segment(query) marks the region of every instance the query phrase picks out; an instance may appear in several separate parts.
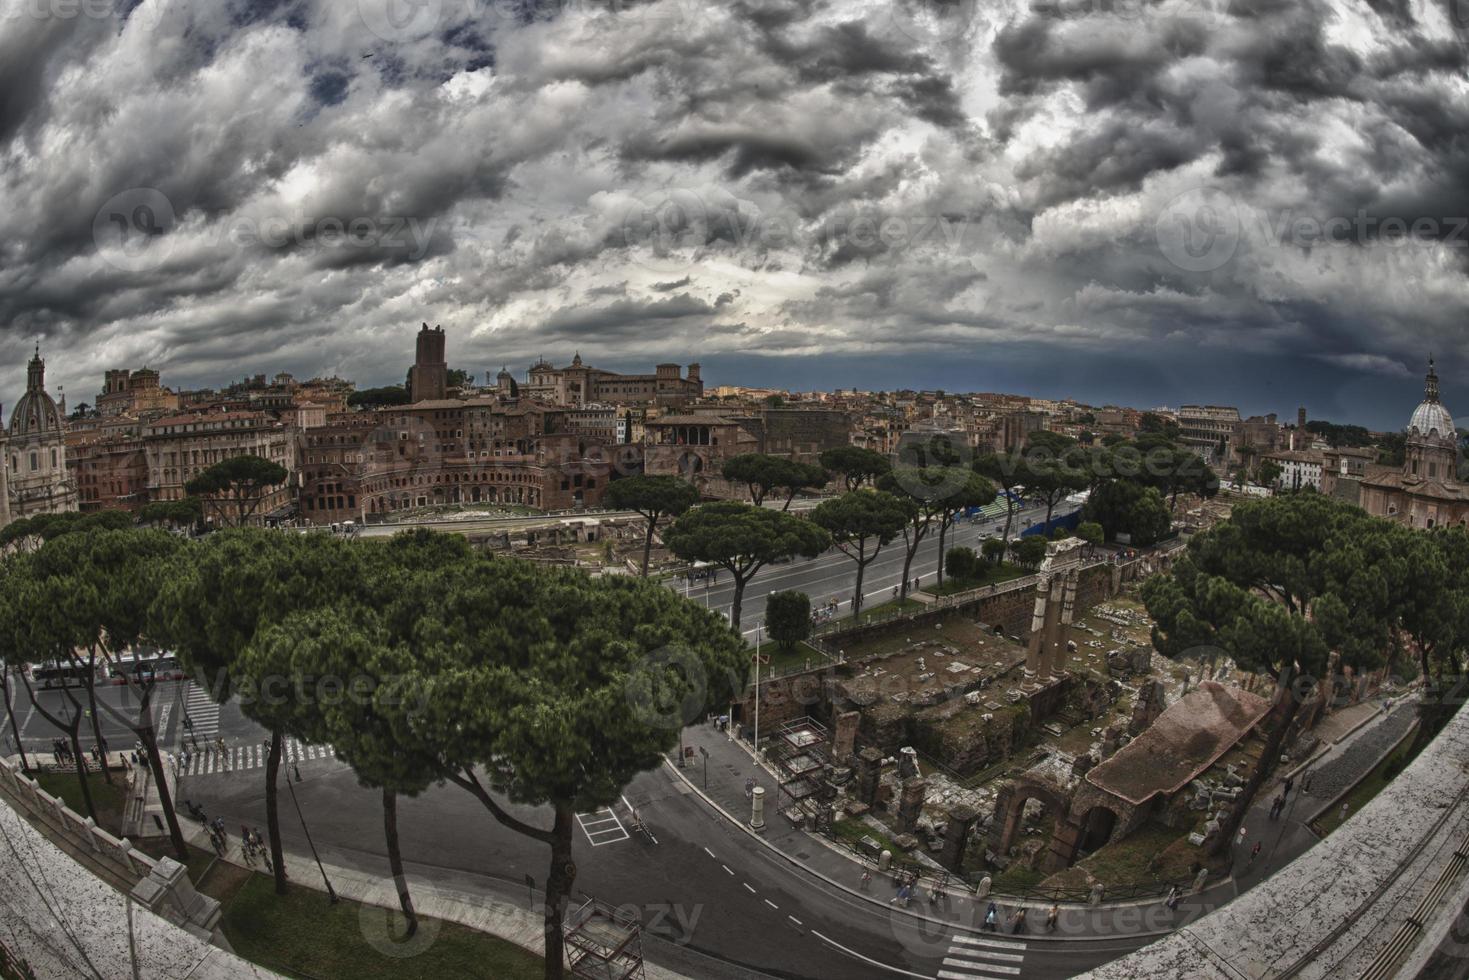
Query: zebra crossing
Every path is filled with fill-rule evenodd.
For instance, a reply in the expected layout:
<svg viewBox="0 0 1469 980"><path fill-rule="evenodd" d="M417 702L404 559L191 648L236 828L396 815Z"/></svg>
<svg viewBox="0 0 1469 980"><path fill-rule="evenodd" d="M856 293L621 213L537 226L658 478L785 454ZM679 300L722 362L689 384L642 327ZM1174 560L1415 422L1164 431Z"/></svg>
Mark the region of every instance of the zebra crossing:
<svg viewBox="0 0 1469 980"><path fill-rule="evenodd" d="M185 718L189 719L192 729L188 726L182 726L185 733L192 731L193 736L202 742L207 737L211 738L217 735L219 731L220 705L209 697L208 693L196 683L190 681L186 702Z"/></svg>
<svg viewBox="0 0 1469 980"><path fill-rule="evenodd" d="M209 751L202 749L179 757L180 775L198 776L255 770L265 767L268 756L268 747L262 744L227 746L222 754L216 749ZM332 746L303 744L290 736L283 741L282 766L321 759L336 758Z"/></svg>
<svg viewBox="0 0 1469 980"><path fill-rule="evenodd" d="M1011 942L966 935L955 935L937 976L940 980L1011 980L1020 974L1026 946L1025 942Z"/></svg>

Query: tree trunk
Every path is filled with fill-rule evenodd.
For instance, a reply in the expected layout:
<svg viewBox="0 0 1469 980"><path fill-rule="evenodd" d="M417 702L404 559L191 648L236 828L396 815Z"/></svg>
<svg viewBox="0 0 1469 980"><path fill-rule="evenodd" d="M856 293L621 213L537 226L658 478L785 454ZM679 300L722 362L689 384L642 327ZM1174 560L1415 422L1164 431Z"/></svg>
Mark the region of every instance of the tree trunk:
<svg viewBox="0 0 1469 980"><path fill-rule="evenodd" d="M77 774L88 815L95 821L98 817L90 789L86 761L81 749L79 734L80 724L80 716L74 722L69 733L73 753L76 760ZM78 715L80 710L78 705Z"/></svg>
<svg viewBox="0 0 1469 980"><path fill-rule="evenodd" d="M172 844L180 862L188 865L189 852L179 824L172 797L166 778L166 768L157 744L157 738L151 715L151 689L143 698L139 716L143 724L135 731L142 742L151 769L158 786L159 797Z"/></svg>
<svg viewBox="0 0 1469 980"><path fill-rule="evenodd" d="M1013 522L1015 507L1014 499L1007 494L1006 499L1006 511L1007 515L1005 527L1002 537L1002 541L1005 546L1005 550L1001 552L1002 557L1008 549Z"/></svg>
<svg viewBox="0 0 1469 980"><path fill-rule="evenodd" d="M648 526L645 538L645 545L643 554L641 575L645 578L648 576L651 548L656 526L656 519L649 519Z"/></svg>
<svg viewBox="0 0 1469 980"><path fill-rule="evenodd" d="M854 621L859 617L862 604L863 595L862 591L866 565L871 559L857 561L857 572L853 602L853 615Z"/></svg>
<svg viewBox="0 0 1469 980"><path fill-rule="evenodd" d="M91 719L91 726L98 752L100 769L105 781L112 784L112 774L107 759L107 754L100 726L100 720L95 693L95 677L92 682L86 685L88 697L88 708Z"/></svg>
<svg viewBox="0 0 1469 980"><path fill-rule="evenodd" d="M266 791L267 827L270 843L276 895L286 895L286 870L284 864L279 822L277 778L283 750L283 733L273 729L267 758L266 775Z"/></svg>
<svg viewBox="0 0 1469 980"><path fill-rule="evenodd" d="M911 541L907 541L909 531L905 527L904 534L908 545L905 551L905 557L902 574L902 580L900 584L900 601L906 600L911 580L911 567L921 542L921 536L915 531ZM859 579L859 594L860 592L860 577Z"/></svg>
<svg viewBox="0 0 1469 980"><path fill-rule="evenodd" d="M940 519L940 529L938 542L937 587L941 590L943 585L946 537L950 522L946 517Z"/></svg>
<svg viewBox="0 0 1469 980"><path fill-rule="evenodd" d="M397 816L397 793L385 787L382 791L384 818L384 828L390 866L400 903L407 925L407 937L411 938L415 935L419 925L417 914L414 908L403 866L400 845Z"/></svg>
<svg viewBox="0 0 1469 980"><path fill-rule="evenodd" d="M544 914L545 980L562 980L565 975L565 956L563 942L564 906L571 893L577 870L572 858L573 826L573 814L570 806L558 802L555 807L555 821L551 846L551 860L547 879Z"/></svg>
<svg viewBox="0 0 1469 980"><path fill-rule="evenodd" d="M1300 700L1293 691L1291 682L1293 674L1288 666L1283 670L1279 684L1280 692L1277 700L1264 719L1270 725L1265 746L1254 772L1235 801L1219 834L1211 848L1210 854L1224 853L1231 847L1235 836L1258 792L1277 766L1282 744L1300 707Z"/></svg>
<svg viewBox="0 0 1469 980"><path fill-rule="evenodd" d="M730 614L731 627L738 633L740 629L743 593L746 585L746 579L732 571L733 585L733 590Z"/></svg>
<svg viewBox="0 0 1469 980"><path fill-rule="evenodd" d="M1056 500L1047 497L1047 507L1045 519L1043 526L1045 535L1049 537L1050 531L1049 524L1051 520Z"/></svg>
<svg viewBox="0 0 1469 980"><path fill-rule="evenodd" d="M28 772L30 767L14 710L13 686L9 680L9 667L4 667L0 672L0 690L3 690L7 715L10 721L13 737L21 760L22 772Z"/></svg>

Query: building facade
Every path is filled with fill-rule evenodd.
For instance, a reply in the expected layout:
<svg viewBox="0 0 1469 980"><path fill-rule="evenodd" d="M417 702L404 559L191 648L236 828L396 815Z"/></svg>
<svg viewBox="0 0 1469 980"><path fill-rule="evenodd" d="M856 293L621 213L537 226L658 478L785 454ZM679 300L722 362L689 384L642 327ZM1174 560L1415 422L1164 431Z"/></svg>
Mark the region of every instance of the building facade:
<svg viewBox="0 0 1469 980"><path fill-rule="evenodd" d="M275 462L293 474L296 469L294 428L265 412L229 411L209 411L166 416L144 424L142 440L148 471L147 497L153 501L175 501L187 497L186 484L211 466L237 456L254 455ZM292 479L288 476L287 481L266 496L256 507L255 519L260 522L273 515L278 516L289 509L292 501Z"/></svg>
<svg viewBox="0 0 1469 980"><path fill-rule="evenodd" d="M6 434L4 480L5 486L0 488L0 524L40 514L78 511L78 492L67 466L65 423L60 409L44 388L44 365L38 349L28 365L26 392L14 407Z"/></svg>
<svg viewBox="0 0 1469 980"><path fill-rule="evenodd" d="M521 395L559 406L576 406L599 403L616 406L646 404L677 407L702 397L703 389L699 364L690 364L684 377L679 365L670 363L656 365L654 375L625 375L586 366L577 353L568 367L558 369L543 359L529 369L526 382L519 386Z"/></svg>
<svg viewBox="0 0 1469 980"><path fill-rule="evenodd" d="M407 373L406 386L410 401L444 400L448 394L448 369L445 353L445 336L441 326L431 329L424 323L417 337L415 362Z"/></svg>
<svg viewBox="0 0 1469 980"><path fill-rule="evenodd" d="M1469 525L1469 484L1460 481L1458 473L1458 438L1453 418L1439 398L1439 381L1430 358L1423 399L1411 416L1407 427L1405 460L1401 469L1377 468L1361 480L1361 506L1372 514L1397 520L1416 528L1431 528L1444 525Z"/></svg>

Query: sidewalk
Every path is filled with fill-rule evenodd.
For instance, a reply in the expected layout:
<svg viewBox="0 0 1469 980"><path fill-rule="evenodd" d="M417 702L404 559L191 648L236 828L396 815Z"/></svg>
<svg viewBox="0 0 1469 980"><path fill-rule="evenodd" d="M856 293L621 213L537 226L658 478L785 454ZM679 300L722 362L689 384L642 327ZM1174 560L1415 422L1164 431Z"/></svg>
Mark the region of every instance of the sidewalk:
<svg viewBox="0 0 1469 980"><path fill-rule="evenodd" d="M421 874L409 873L408 877L414 906L419 915L457 923L515 944L539 956L544 956L544 923L538 914L483 894L424 880ZM335 892L339 897L364 904L396 910L400 907L394 881L386 866L381 877L362 870L323 862L323 866ZM308 854L288 850L283 853L292 883L325 893L326 889L314 858ZM239 837L230 836L223 862L265 873L259 859L252 865L245 862ZM208 832L195 821L186 820L188 842L204 851L213 852ZM644 971L649 980L688 980L682 975L645 960Z"/></svg>
<svg viewBox="0 0 1469 980"><path fill-rule="evenodd" d="M1350 720L1356 727L1350 734L1334 733L1340 741L1294 774L1294 788L1281 815L1273 821L1268 818L1270 806L1283 785L1287 770L1278 771L1275 779L1262 789L1245 821L1246 837L1232 845L1237 884L1241 893L1268 876L1271 870L1286 865L1319 841L1307 824L1338 797L1371 771L1413 725L1417 717L1417 705L1414 699L1398 699L1389 710ZM1252 867L1249 858L1255 842L1262 842L1261 853ZM1309 792L1304 788L1309 776Z"/></svg>
<svg viewBox="0 0 1469 980"><path fill-rule="evenodd" d="M1246 868L1252 843L1265 835L1266 844L1252 869L1184 897L1177 910L1169 910L1160 899L1093 905L1062 903L1061 925L1054 934L1042 934L1037 927L1050 903L990 897L977 898L963 885L951 887L938 904L916 896L910 907L893 911L963 929L979 930L991 900L1000 906L1001 921L1018 906L1027 908L1031 937L1064 941L1123 936L1163 935L1224 904L1309 849L1318 840L1305 825L1330 799L1369 772L1416 718L1416 703L1402 700L1387 713L1377 713L1312 763L1311 795L1300 793L1304 772L1297 774L1292 800L1282 818L1271 822L1267 815L1278 788L1269 784L1246 817L1246 845L1234 847L1235 869ZM851 895L887 906L897 890L893 874L878 872L874 861L864 861L820 836L797 829L778 810L778 781L772 773L756 765L749 750L710 724L685 729L682 740L696 752L682 771L670 760L669 768L720 814L793 864ZM765 789L765 829L758 834L748 828L751 806L744 787L749 778ZM864 869L873 877L864 891L861 880Z"/></svg>

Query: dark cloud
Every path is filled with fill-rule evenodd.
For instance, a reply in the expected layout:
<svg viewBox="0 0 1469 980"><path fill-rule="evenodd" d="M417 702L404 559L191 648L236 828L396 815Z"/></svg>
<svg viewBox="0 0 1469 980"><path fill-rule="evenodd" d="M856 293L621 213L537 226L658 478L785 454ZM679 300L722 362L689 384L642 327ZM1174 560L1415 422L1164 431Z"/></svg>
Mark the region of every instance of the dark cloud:
<svg viewBox="0 0 1469 980"><path fill-rule="evenodd" d="M339 372L370 384L399 378L421 319L445 324L456 363L518 363L566 347L628 369L675 357L748 374L728 381L1006 388L1147 403L1206 398L1289 412L1292 371L1323 406L1396 405L1414 392L1375 394L1372 378L1400 380L1427 352L1462 348L1469 309L1469 250L1454 217L1469 214L1469 46L1453 0L1427 7L1396 0L1103 0L999 0L928 38L929 3L866 7L844 0L652 0L608 9L544 2L438 5L435 20L405 32L363 16L373 3L267 0L167 6L127 1L116 18L7 18L0 33L0 196L12 234L0 239L0 353L7 355L0 393L17 390L29 344L44 337L55 383L90 393L105 368L150 363L173 384L211 383L252 371ZM1167 246L1166 233L1183 227L1204 248L1214 221L1234 228L1227 254L1201 268ZM1297 228L1364 214L1343 242L1303 239ZM779 359L810 355L829 369L792 372ZM1348 395L1324 390L1332 370L1348 379ZM995 350L983 372L963 359Z"/></svg>

